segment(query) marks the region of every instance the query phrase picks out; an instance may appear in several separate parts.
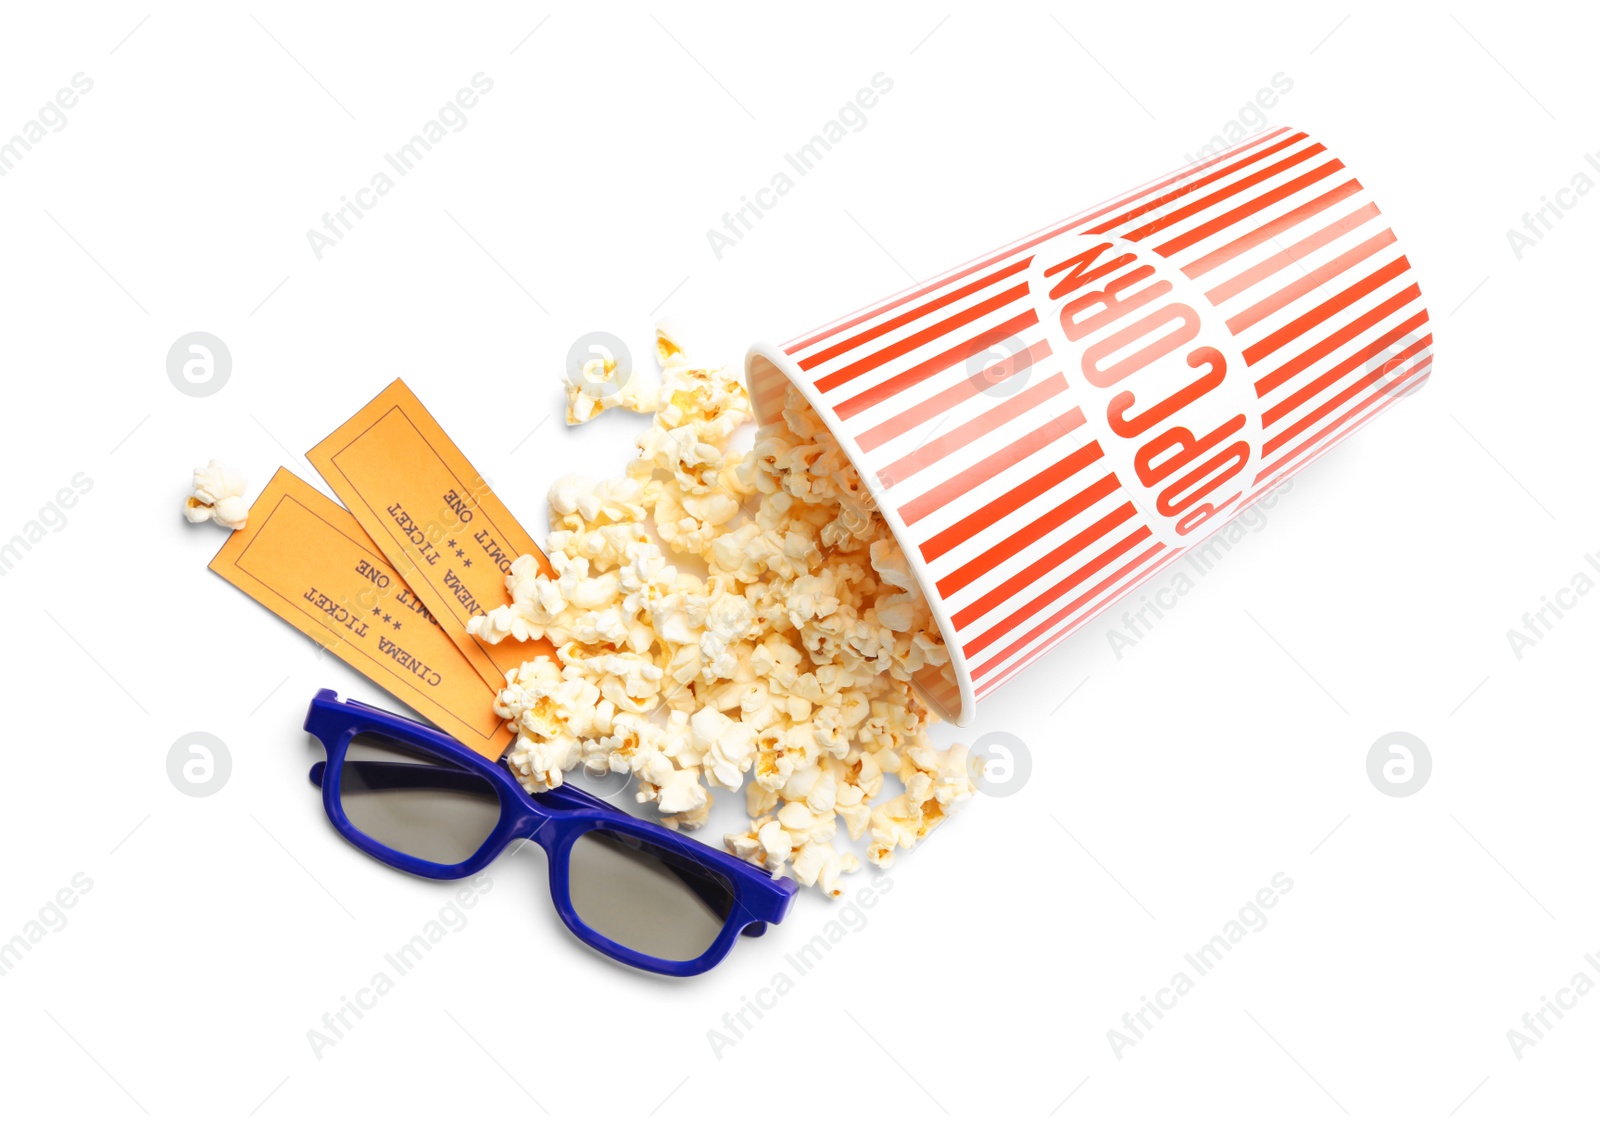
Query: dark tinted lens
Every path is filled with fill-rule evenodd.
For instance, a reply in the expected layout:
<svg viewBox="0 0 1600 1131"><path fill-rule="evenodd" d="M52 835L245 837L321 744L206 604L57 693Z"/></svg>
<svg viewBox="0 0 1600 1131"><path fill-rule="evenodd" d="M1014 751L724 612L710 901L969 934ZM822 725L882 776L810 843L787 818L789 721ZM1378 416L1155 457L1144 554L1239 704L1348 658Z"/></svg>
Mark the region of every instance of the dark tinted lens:
<svg viewBox="0 0 1600 1131"><path fill-rule="evenodd" d="M582 922L600 934L644 955L670 961L690 961L706 953L720 934L735 902L730 882L688 858L628 835L610 830L592 830L575 841L569 861L569 886L573 906Z"/></svg>
<svg viewBox="0 0 1600 1131"><path fill-rule="evenodd" d="M344 814L356 828L384 846L431 863L454 866L468 859L485 843L501 817L501 802L492 784L482 775L394 747L374 736L358 735L350 744L340 777L340 798Z"/></svg>

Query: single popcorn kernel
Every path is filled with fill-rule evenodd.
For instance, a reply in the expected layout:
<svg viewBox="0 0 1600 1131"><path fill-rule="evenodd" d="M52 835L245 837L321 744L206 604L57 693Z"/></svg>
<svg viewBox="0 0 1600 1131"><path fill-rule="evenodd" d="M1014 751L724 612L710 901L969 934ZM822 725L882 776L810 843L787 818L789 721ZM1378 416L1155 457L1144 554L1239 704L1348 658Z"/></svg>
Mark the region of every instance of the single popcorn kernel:
<svg viewBox="0 0 1600 1131"><path fill-rule="evenodd" d="M212 459L205 467L195 468L192 490L184 505L184 517L191 523L200 523L210 520L228 529L236 531L244 527L248 519L248 508L242 496L248 485L242 473Z"/></svg>
<svg viewBox="0 0 1600 1131"><path fill-rule="evenodd" d="M949 653L903 553L850 461L801 394L788 390L781 421L759 428L750 451L731 451L732 435L753 416L747 391L736 373L693 363L674 331L657 326L660 389L590 396L591 383L568 381L569 423L580 423L613 406L653 413L624 477L601 481L568 475L551 486L549 559L555 576L541 574L532 558L518 559L506 580L509 604L473 618L467 628L487 641L545 639L555 646L562 666L542 657L511 671L494 707L517 736L509 763L530 793L553 788L580 765L593 772L629 772L670 828L695 829L705 824L718 789L742 793L750 829L724 838L729 852L835 896L862 859L834 845L841 831L878 867L891 865L896 848L913 847L975 792L965 745L939 751L928 740L928 710L911 686L917 672L946 665ZM666 549L704 563L704 579L668 562ZM903 786L892 798L876 800L890 776ZM612 373L596 360L594 378Z"/></svg>

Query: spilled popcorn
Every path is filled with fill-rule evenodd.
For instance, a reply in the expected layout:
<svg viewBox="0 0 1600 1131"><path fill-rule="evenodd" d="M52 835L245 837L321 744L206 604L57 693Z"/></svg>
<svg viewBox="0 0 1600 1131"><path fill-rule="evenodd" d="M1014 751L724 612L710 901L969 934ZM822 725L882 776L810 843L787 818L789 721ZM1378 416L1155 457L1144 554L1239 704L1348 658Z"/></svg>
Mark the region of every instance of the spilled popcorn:
<svg viewBox="0 0 1600 1131"><path fill-rule="evenodd" d="M242 473L213 460L204 467L195 469L192 492L185 502L184 516L190 523L201 523L210 520L231 530L243 529L248 519L248 507L243 497L247 484Z"/></svg>
<svg viewBox="0 0 1600 1131"><path fill-rule="evenodd" d="M840 828L880 868L892 863L896 849L914 846L974 792L965 745L936 750L928 738L928 712L909 682L918 669L947 664L949 655L904 556L848 459L803 397L790 389L781 422L759 428L750 452L730 451L733 434L752 417L748 394L736 374L693 364L669 330L657 328L660 388L645 392L626 379L619 390L592 395L613 373L596 359L582 382L568 379L569 423L585 422L611 406L654 413L624 476L605 480L566 476L549 489L551 577L528 556L515 562L506 581L511 603L471 620L469 630L487 641L548 639L562 662L539 658L511 671L494 707L518 735L509 762L530 793L555 788L573 770L630 773L669 827L691 829L706 823L715 790L743 791L750 828L725 840L737 856L839 896L841 875L859 869L860 857L835 845ZM662 546L705 564L705 578L672 564ZM904 786L892 799L876 800L890 775Z"/></svg>
<svg viewBox="0 0 1600 1131"><path fill-rule="evenodd" d="M644 414L656 413L658 405L658 391L644 388L634 379L635 375L614 358L607 357L588 360L577 374L569 372L562 375L568 400L567 423L573 425L587 422L607 409L617 407ZM669 323L663 321L657 324L656 347L658 359L663 369L688 363L687 357L676 341L677 333Z"/></svg>

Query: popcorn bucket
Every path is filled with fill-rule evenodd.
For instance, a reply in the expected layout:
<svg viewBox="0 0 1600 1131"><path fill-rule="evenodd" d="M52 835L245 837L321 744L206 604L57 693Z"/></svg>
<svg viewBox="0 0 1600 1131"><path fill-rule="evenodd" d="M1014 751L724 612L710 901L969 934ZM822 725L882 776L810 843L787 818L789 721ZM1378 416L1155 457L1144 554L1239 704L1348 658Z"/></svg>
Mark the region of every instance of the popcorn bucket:
<svg viewBox="0 0 1600 1131"><path fill-rule="evenodd" d="M778 419L791 384L818 411L870 487L927 597L951 654L946 669L918 679L918 691L942 718L967 726L982 699L1152 575L1211 537L1240 511L1420 386L1432 367L1429 319L1410 265L1366 189L1335 157L1301 131L1275 129L778 347L757 343L746 356L746 375L758 420Z"/></svg>

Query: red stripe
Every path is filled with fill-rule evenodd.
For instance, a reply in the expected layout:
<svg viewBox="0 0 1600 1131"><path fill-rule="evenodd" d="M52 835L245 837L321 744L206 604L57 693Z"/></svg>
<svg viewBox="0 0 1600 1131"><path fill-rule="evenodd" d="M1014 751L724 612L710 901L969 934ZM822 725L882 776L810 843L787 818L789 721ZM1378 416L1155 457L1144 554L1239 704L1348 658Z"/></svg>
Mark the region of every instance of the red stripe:
<svg viewBox="0 0 1600 1131"><path fill-rule="evenodd" d="M1289 211L1282 216L1258 227L1187 265L1182 269L1189 278L1196 279L1271 238L1361 191L1361 184L1353 179L1322 195Z"/></svg>
<svg viewBox="0 0 1600 1131"><path fill-rule="evenodd" d="M1343 439L1364 427L1364 422L1374 419L1388 406L1380 406L1379 410L1356 422L1349 430L1329 441L1323 446L1303 457L1292 467L1283 468L1268 481L1262 482L1265 472L1257 476L1252 490L1234 509L1230 521L1251 508L1261 499L1281 486L1299 472L1341 443Z"/></svg>
<svg viewBox="0 0 1600 1131"><path fill-rule="evenodd" d="M1013 420L1025 412L1040 406L1068 389L1062 373L1057 373L1042 381L1031 384L1021 391L1003 399L998 405L950 432L922 444L917 449L879 471L879 480L887 485L905 481L913 475ZM1033 361L1049 357L1051 352L1049 345L1042 341L1031 346L1028 352Z"/></svg>
<svg viewBox="0 0 1600 1131"><path fill-rule="evenodd" d="M1106 582L1114 582L1123 578L1130 570L1148 562L1136 575L1096 602L1070 624L1021 657L1011 661L1011 666L991 680L981 689L974 688L979 697L985 696L1032 664L1034 659L1053 648L1083 624L1089 622L1182 556L1185 550L1179 548L1168 550L1153 562L1149 562L1150 556L1166 548L1159 544L1151 548L1107 578ZM1038 639L1049 628L1035 628L981 666L980 670L993 670L1018 648ZM1101 583L1092 592L1099 592L1107 583Z"/></svg>
<svg viewBox="0 0 1600 1131"><path fill-rule="evenodd" d="M1051 606L1060 599L1121 558L1149 536L1148 529L1141 527L1101 553L1060 581L971 641L970 648L973 654L978 654ZM1058 622L1090 598L1090 594L1085 593L1050 615L1039 627ZM1144 552L1159 552L1160 543ZM1018 647L1016 641L1009 647Z"/></svg>
<svg viewBox="0 0 1600 1131"><path fill-rule="evenodd" d="M952 626L959 630L996 608L1036 580L1126 522L1137 521L1137 510L1130 501L1106 515L985 593L971 605L952 614ZM1149 537L1148 528L1140 525L1137 538ZM938 591L946 597L945 582L941 580Z"/></svg>
<svg viewBox="0 0 1600 1131"><path fill-rule="evenodd" d="M1208 238L1332 175L1344 168L1341 161L1334 159L1211 220L1195 227L1156 247L1157 254L1168 257Z"/></svg>
<svg viewBox="0 0 1600 1131"><path fill-rule="evenodd" d="M1380 384L1377 373L1369 373L1351 383L1334 396L1274 436L1262 449L1263 458L1271 455L1306 429L1319 421L1368 386ZM1408 360L1416 351L1431 348L1432 337L1430 333L1402 353L1399 360Z"/></svg>
<svg viewBox="0 0 1600 1131"><path fill-rule="evenodd" d="M1306 139L1304 132L1295 134L1245 157L1234 164L1182 185L1171 192L1109 219L1092 229L1086 229L1087 234L1103 234L1123 226L1137 219L1252 165L1273 154ZM1321 144L1314 144L1312 151L1322 150Z"/></svg>
<svg viewBox="0 0 1600 1131"><path fill-rule="evenodd" d="M1378 401L1372 410L1356 418L1326 440L1312 440L1273 465L1274 470L1278 469L1271 483L1278 483L1295 475L1330 452L1347 439L1366 428L1371 422L1398 403L1401 397L1395 396ZM1431 354L1418 368L1403 375L1400 381L1409 381L1431 366ZM1271 489L1270 484L1257 491L1260 495ZM1300 456L1295 453L1306 452Z"/></svg>
<svg viewBox="0 0 1600 1131"><path fill-rule="evenodd" d="M1069 480L1075 475L1091 466L1101 455L1098 443L1091 442L1038 474L953 524L921 544L924 559L930 563L974 536L990 528L1051 488ZM977 557L944 579L954 592L1013 554L1021 551L1091 505L1110 495L1119 485L1116 476L1107 474L1076 493L1057 507Z"/></svg>
<svg viewBox="0 0 1600 1131"><path fill-rule="evenodd" d="M1280 482L1293 476L1321 458L1347 439L1359 432L1379 416L1394 406L1401 398L1395 395L1378 402L1372 410L1364 415L1354 419L1340 431L1325 440L1313 440L1295 451L1306 453L1299 455L1292 453L1272 466L1277 470L1272 482ZM1416 371L1408 371L1401 379L1407 382L1420 373L1420 369ZM1431 363L1431 357L1419 368L1426 369ZM1259 494L1271 489L1270 485L1262 488Z"/></svg>
<svg viewBox="0 0 1600 1131"><path fill-rule="evenodd" d="M1247 329L1299 298L1322 286L1396 241L1391 230L1386 229L1329 262L1311 271L1226 321L1228 329L1237 334Z"/></svg>
<svg viewBox="0 0 1600 1131"><path fill-rule="evenodd" d="M1270 465L1257 475L1257 482L1272 475L1285 464L1309 447L1315 444L1377 400L1388 395L1393 399L1398 399L1397 393L1386 395L1385 388L1398 388L1431 363L1431 354L1411 369L1375 392L1363 402L1330 424L1274 463Z"/></svg>
<svg viewBox="0 0 1600 1131"><path fill-rule="evenodd" d="M976 304L958 311L949 317L898 340L874 353L867 355L824 376L814 383L818 391L827 392L876 369L924 345L937 340L958 329L1013 303L1027 299L1030 285L1025 281L1007 290L991 296Z"/></svg>
<svg viewBox="0 0 1600 1131"><path fill-rule="evenodd" d="M930 377L969 359L979 352L1038 324L1038 314L1030 308L1021 314L897 375L888 378L835 406L836 411L842 419L848 419L916 385ZM978 381L970 380L965 382L975 393L978 389Z"/></svg>
<svg viewBox="0 0 1600 1131"><path fill-rule="evenodd" d="M1049 640L1035 648L1016 662L1014 666L982 689L981 694L986 695L1029 665L1039 655L1053 647L1083 624L1092 619L1185 553L1180 547L1169 550L1112 593L1099 600L1085 613ZM1046 632L1057 621L1053 620L1048 624L1038 625L976 668L973 674L974 682ZM1084 593L1085 598L1094 598L1167 547L1159 543L1149 548Z"/></svg>
<svg viewBox="0 0 1600 1131"><path fill-rule="evenodd" d="M1406 256L1402 255L1253 344L1244 348L1242 354L1246 362L1251 365L1312 330L1356 302L1404 273L1410 266Z"/></svg>
<svg viewBox="0 0 1600 1131"><path fill-rule="evenodd" d="M1325 147L1319 143L1310 146L1227 185L1216 192L1191 202L1132 231L1123 233L1122 238L1137 242L1190 218L1263 182L1325 151Z"/></svg>
<svg viewBox="0 0 1600 1131"><path fill-rule="evenodd" d="M1235 159L1285 133L1289 127L1280 127L1264 134L1260 137L1231 148L1217 155L1127 193L1116 199L1097 206L1087 214L1081 214L1070 221L1070 225L1082 229L1084 225L1094 221L1109 212L1124 208L1133 201L1181 180L1185 177L1205 170L1222 162ZM1256 159L1265 155L1265 151L1254 155ZM1068 230L1065 225L1060 230Z"/></svg>
<svg viewBox="0 0 1600 1131"><path fill-rule="evenodd" d="M1313 380L1297 388L1286 398L1263 413L1262 422L1263 428L1269 428L1304 403L1364 362L1368 361L1390 345L1427 322L1428 316L1426 310L1422 310L1403 322L1385 332L1379 337Z"/></svg>
<svg viewBox="0 0 1600 1131"><path fill-rule="evenodd" d="M1277 481L1297 474L1354 434L1360 431L1400 400L1400 396L1384 396L1381 392L1375 394L1338 421L1307 441L1266 469L1257 477L1259 483L1261 476L1272 475ZM1403 384L1418 377L1425 380L1432 363L1431 353L1413 369L1400 376L1394 384ZM1324 445L1307 455L1303 453L1319 444ZM1291 469L1284 466L1298 460ZM1376 406L1358 417L1369 406Z"/></svg>
<svg viewBox="0 0 1600 1131"><path fill-rule="evenodd" d="M1379 216L1379 211L1374 203L1370 203L1277 253L1206 292L1206 298L1216 306L1299 260L1342 235Z"/></svg>
<svg viewBox="0 0 1600 1131"><path fill-rule="evenodd" d="M1257 381L1255 386L1259 397L1264 397L1315 362L1326 356L1413 301L1420 299L1420 289L1413 284L1325 337L1315 345Z"/></svg>
<svg viewBox="0 0 1600 1131"><path fill-rule="evenodd" d="M1060 222L1013 245L1009 245L961 266L924 286L911 289L817 329L802 339L787 343L783 348L786 353L792 354L959 280L993 265L1009 256L1026 251L1062 233L1073 229L1196 172L1237 156L1280 135L1288 127L1280 127L1203 162L1196 163L1167 177L1137 188Z"/></svg>
<svg viewBox="0 0 1600 1131"><path fill-rule="evenodd" d="M869 452L943 412L947 414L963 402L979 394L981 390L979 383L962 379L943 391L915 404L862 433L859 439L864 452Z"/></svg>
<svg viewBox="0 0 1600 1131"><path fill-rule="evenodd" d="M1107 598L1028 652L1012 660L1006 669L985 683L983 679L1021 646L1038 637L1046 626L1034 630L973 670L972 676L977 698L985 698L1028 667L1041 655L1054 647L1165 567L1188 550L1173 550ZM1280 472L1284 465L1293 463L1296 457L1292 455L1281 460L1258 476L1258 481L1271 477L1240 505L1236 513L1246 510L1262 497L1281 486L1283 481L1322 457L1398 403L1399 396L1385 397L1370 411L1349 423L1343 431L1324 441L1314 440L1298 449L1316 448L1297 462ZM1394 383L1398 385L1415 377L1431 363L1431 359L1414 367ZM1368 398L1367 404L1372 404L1375 398Z"/></svg>
<svg viewBox="0 0 1600 1131"><path fill-rule="evenodd" d="M807 370L852 350L874 339L975 293L1001 280L1024 270L1033 261L1030 255L994 273L941 296L931 301L876 325L850 338L838 342L798 362L801 370Z"/></svg>
<svg viewBox="0 0 1600 1131"><path fill-rule="evenodd" d="M947 479L915 498L899 509L900 517L909 525L931 514L1034 453L1043 449L1083 424L1085 417L1080 408L1074 407L1060 417L1053 416L1036 429L972 465L960 470ZM1091 442L1096 451L1090 462L1101 457L1100 449Z"/></svg>

